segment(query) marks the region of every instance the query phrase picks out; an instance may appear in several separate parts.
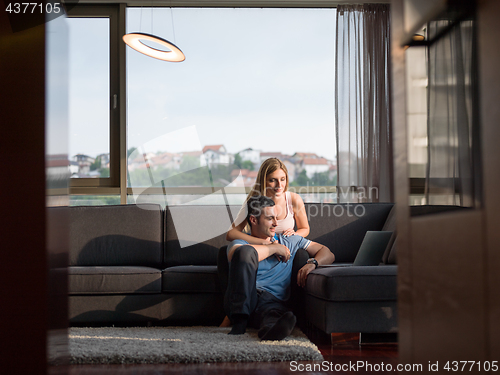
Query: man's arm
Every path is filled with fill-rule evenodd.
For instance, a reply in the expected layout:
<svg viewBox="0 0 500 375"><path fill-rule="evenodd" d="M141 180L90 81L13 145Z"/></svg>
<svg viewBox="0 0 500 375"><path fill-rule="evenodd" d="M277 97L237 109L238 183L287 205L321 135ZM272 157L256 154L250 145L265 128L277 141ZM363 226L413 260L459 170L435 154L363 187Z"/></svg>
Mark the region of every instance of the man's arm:
<svg viewBox="0 0 500 375"><path fill-rule="evenodd" d="M332 252L325 246L315 242L311 242L306 250L310 257L314 257L317 261L319 265L323 265L330 264L334 262L335 258ZM316 268L314 264L307 264L298 271L297 278L297 282L299 286L303 287L305 286L308 274Z"/></svg>
<svg viewBox="0 0 500 375"><path fill-rule="evenodd" d="M290 250L285 246L276 242L268 245L259 245L251 244L251 246L257 251L258 255L258 260L259 262L265 259L274 254L278 255L283 262L287 262L290 258ZM242 246L242 244L235 244L229 251L227 255L228 257L228 261L230 262L232 258L234 252L237 247Z"/></svg>
<svg viewBox="0 0 500 375"><path fill-rule="evenodd" d="M309 246L308 246L306 250L310 257L314 257L318 262L319 265L324 265L333 263L335 259L334 255L329 248L325 246L315 242L311 242Z"/></svg>

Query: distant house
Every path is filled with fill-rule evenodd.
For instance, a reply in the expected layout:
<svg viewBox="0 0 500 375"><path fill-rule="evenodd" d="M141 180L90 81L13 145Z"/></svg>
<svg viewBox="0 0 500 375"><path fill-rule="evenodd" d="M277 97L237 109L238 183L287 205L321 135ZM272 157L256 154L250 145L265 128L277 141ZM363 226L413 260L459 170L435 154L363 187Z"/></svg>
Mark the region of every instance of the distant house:
<svg viewBox="0 0 500 375"><path fill-rule="evenodd" d="M97 155L96 160L99 159L100 159L101 163L101 168L109 168L110 159L110 155L109 153L105 153L103 154Z"/></svg>
<svg viewBox="0 0 500 375"><path fill-rule="evenodd" d="M203 148L202 154L204 155L200 161L201 165L206 165L207 163L214 164L229 164L234 161L234 157L228 153L224 145L208 145Z"/></svg>
<svg viewBox="0 0 500 375"><path fill-rule="evenodd" d="M227 151L224 145L208 145L203 148L202 152L205 153L208 151L213 151L226 153Z"/></svg>
<svg viewBox="0 0 500 375"><path fill-rule="evenodd" d="M331 163L327 159L317 157L319 158L304 158L301 163L301 168L306 171L307 177L312 178L315 173L329 172Z"/></svg>
<svg viewBox="0 0 500 375"><path fill-rule="evenodd" d="M54 155L48 155L46 158L46 173L48 179L61 177L62 178L67 178L69 173L70 175L78 173L78 165L75 161L69 162L67 154L56 154Z"/></svg>
<svg viewBox="0 0 500 375"><path fill-rule="evenodd" d="M248 148L243 150L238 153L243 161L251 161L254 165L255 169L256 169L260 166L261 162L261 151L259 150L255 150L251 148Z"/></svg>
<svg viewBox="0 0 500 375"><path fill-rule="evenodd" d="M128 163L128 171L131 172L135 170L146 169L149 167L149 163L156 155L153 153L149 153L139 154L134 153L130 156L134 155L135 156L132 160L129 156Z"/></svg>
<svg viewBox="0 0 500 375"><path fill-rule="evenodd" d="M312 159L316 159L320 158L317 154L313 153L301 152L296 152L292 157L297 160Z"/></svg>
<svg viewBox="0 0 500 375"><path fill-rule="evenodd" d="M84 177L100 177L101 175L100 168L110 168L110 153L104 153L96 156L95 158L85 154L78 154L73 156L72 160L67 160L71 176L71 177L75 178ZM93 163L94 165L94 170L90 170ZM97 161L101 164L95 162Z"/></svg>
<svg viewBox="0 0 500 375"><path fill-rule="evenodd" d="M161 168L174 170L178 170L180 168L181 158L179 154L165 152L154 156L149 159L150 167L154 169Z"/></svg>
<svg viewBox="0 0 500 375"><path fill-rule="evenodd" d="M85 163L89 162L90 163L94 163L96 159L95 158L88 155L82 154L77 154L73 156L73 160L79 163Z"/></svg>
<svg viewBox="0 0 500 375"><path fill-rule="evenodd" d="M78 165L78 175L82 177L87 176L89 175L90 171L90 166L95 162L96 158L83 154L78 154L74 156L73 157L73 161L75 161Z"/></svg>

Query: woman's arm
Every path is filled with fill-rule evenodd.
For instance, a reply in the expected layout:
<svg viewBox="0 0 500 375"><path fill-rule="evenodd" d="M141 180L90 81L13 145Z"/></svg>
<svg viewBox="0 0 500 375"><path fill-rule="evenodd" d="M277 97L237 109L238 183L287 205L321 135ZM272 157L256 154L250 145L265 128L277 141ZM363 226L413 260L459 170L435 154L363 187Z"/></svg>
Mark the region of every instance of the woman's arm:
<svg viewBox="0 0 500 375"><path fill-rule="evenodd" d="M279 242L275 242L269 245L254 245L252 246L258 254L258 261L260 262L265 259L275 254L279 260L286 263L290 258L291 254L289 248L284 245L277 243ZM227 256L229 262L231 262L235 249L243 245L238 244L231 247L228 252Z"/></svg>
<svg viewBox="0 0 500 375"><path fill-rule="evenodd" d="M294 212L294 217L297 229L294 233L303 237L307 237L309 235L310 229L306 212L304 203L300 195L291 192L292 204Z"/></svg>
<svg viewBox="0 0 500 375"><path fill-rule="evenodd" d="M239 239L246 241L250 244L259 245L267 245L272 243L268 240L262 239L246 234L243 231L247 223L246 220L235 227L233 223L233 228L228 231L226 235L226 241L233 241Z"/></svg>
<svg viewBox="0 0 500 375"><path fill-rule="evenodd" d="M247 224L246 215L247 215L246 204L244 204L238 213L231 227L228 231L226 235L226 240L230 242L238 239L244 240L250 244L259 245L266 245L271 243L270 241L257 238L243 232ZM236 227L235 223L239 223Z"/></svg>

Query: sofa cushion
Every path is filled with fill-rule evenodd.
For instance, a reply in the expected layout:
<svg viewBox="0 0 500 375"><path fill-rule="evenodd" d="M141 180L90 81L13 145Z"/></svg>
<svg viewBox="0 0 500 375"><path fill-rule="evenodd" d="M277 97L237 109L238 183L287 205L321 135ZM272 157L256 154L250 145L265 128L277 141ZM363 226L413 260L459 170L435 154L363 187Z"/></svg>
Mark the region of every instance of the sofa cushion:
<svg viewBox="0 0 500 375"><path fill-rule="evenodd" d="M70 266L141 266L161 268L163 253L163 220L161 206L151 204L144 204L140 206L133 205L78 207L70 207Z"/></svg>
<svg viewBox="0 0 500 375"><path fill-rule="evenodd" d="M69 286L69 294L138 294L161 293L161 270L148 267L127 267L113 266L99 267L95 266L87 267L74 266L68 268Z"/></svg>
<svg viewBox="0 0 500 375"><path fill-rule="evenodd" d="M221 291L219 276L217 270L217 266L197 266L192 265L188 266L178 266L170 267L162 271L162 292L199 293L220 293Z"/></svg>
<svg viewBox="0 0 500 375"><path fill-rule="evenodd" d="M319 298L330 301L366 301L397 300L397 265L381 265L379 266L355 266L345 267L321 266L309 274L307 279L306 288L307 293Z"/></svg>
<svg viewBox="0 0 500 375"><path fill-rule="evenodd" d="M218 251L220 247L228 244L225 238L227 232L239 208L235 206L195 206L184 205L180 206L167 206L165 212L165 251L164 258L166 267L186 265L216 265Z"/></svg>
<svg viewBox="0 0 500 375"><path fill-rule="evenodd" d="M352 263L355 258L367 231L379 231L383 228L389 213L393 207L393 203L327 204L316 204L306 203L306 211L308 215L309 223L311 229L308 238L326 246L335 254L336 262L347 262Z"/></svg>

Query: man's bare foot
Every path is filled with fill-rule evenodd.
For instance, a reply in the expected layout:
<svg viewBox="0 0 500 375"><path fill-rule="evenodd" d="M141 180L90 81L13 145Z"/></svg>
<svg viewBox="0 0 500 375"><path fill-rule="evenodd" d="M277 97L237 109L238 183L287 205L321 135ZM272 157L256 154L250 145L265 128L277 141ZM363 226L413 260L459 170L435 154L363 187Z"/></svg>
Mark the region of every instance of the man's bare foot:
<svg viewBox="0 0 500 375"><path fill-rule="evenodd" d="M231 325L231 323L228 317L226 315L223 321L220 325L219 327L230 327Z"/></svg>

